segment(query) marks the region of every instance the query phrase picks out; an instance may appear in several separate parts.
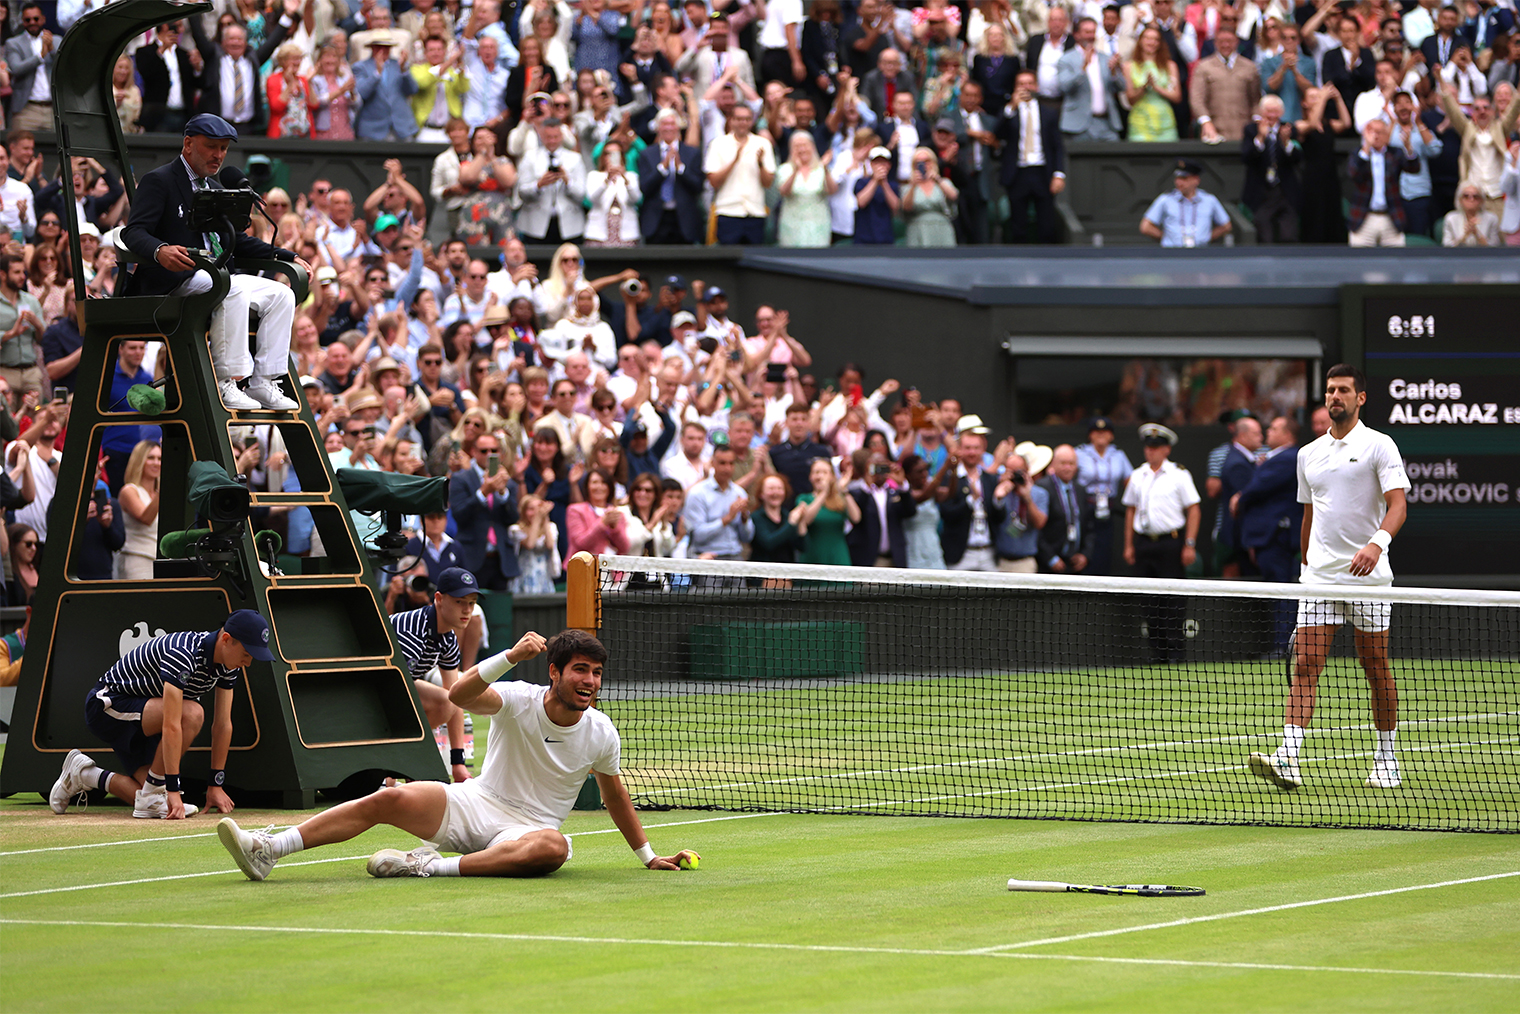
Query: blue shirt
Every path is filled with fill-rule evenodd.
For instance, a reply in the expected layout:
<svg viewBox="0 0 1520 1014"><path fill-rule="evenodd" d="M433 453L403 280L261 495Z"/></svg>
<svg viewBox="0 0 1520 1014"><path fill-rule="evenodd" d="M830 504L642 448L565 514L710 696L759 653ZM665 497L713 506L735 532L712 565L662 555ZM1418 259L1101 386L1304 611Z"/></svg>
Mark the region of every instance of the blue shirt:
<svg viewBox="0 0 1520 1014"><path fill-rule="evenodd" d="M1405 153L1419 160L1418 172L1405 171L1400 174L1399 187L1401 196L1405 201L1432 196L1432 190L1429 164L1428 160L1440 156L1444 149L1443 141L1432 133L1431 143L1426 144L1416 124L1411 130L1410 140L1412 149ZM1393 124L1390 144L1404 151L1401 125Z"/></svg>
<svg viewBox="0 0 1520 1014"><path fill-rule="evenodd" d="M1217 198L1200 188L1190 200L1176 190L1160 195L1151 205L1144 217L1162 229L1161 247L1184 247L1190 245L1185 238L1192 236L1191 245L1201 247L1209 244L1214 227L1229 223L1229 216Z"/></svg>
<svg viewBox="0 0 1520 1014"><path fill-rule="evenodd" d="M106 427L102 442L102 452L125 461L139 441L146 440L161 442L161 427L154 425L114 425ZM114 363L111 390L107 404L108 412L134 412L126 400L127 391L135 384L152 384L153 377L145 370L140 368L131 376L123 373L119 359Z"/></svg>
<svg viewBox="0 0 1520 1014"><path fill-rule="evenodd" d="M1261 58L1258 62L1262 95L1275 94L1284 102L1283 122L1293 122L1303 117L1302 97L1297 84L1297 80L1291 71L1285 72L1279 88L1274 92L1268 86L1269 81L1282 65L1284 57L1280 54ZM1300 51L1298 70L1312 85L1318 84L1318 73L1312 57Z"/></svg>
<svg viewBox="0 0 1520 1014"><path fill-rule="evenodd" d="M1133 472L1133 466L1123 451L1111 444L1104 455L1100 456L1093 444L1087 443L1077 448L1078 470L1077 483L1094 502L1097 507L1099 518L1108 517L1108 500L1120 494L1125 481Z"/></svg>
<svg viewBox="0 0 1520 1014"><path fill-rule="evenodd" d="M683 517L691 534L690 554L694 556L704 553L712 553L719 557L737 556L743 552L743 544L754 537L754 522L742 513L736 514L731 521L724 523L722 518L735 500L747 500L747 493L736 483L731 481L726 489L720 489L714 479L708 478L694 485L688 493L683 511Z"/></svg>
<svg viewBox="0 0 1520 1014"><path fill-rule="evenodd" d="M606 10L595 20L583 14L576 15L570 36L575 44L574 70L578 73L584 69L603 69L616 76L621 54L617 39L621 26L621 16L612 10Z"/></svg>
<svg viewBox="0 0 1520 1014"><path fill-rule="evenodd" d="M879 186L871 199L864 207L856 207L854 243L858 245L872 244L881 245L892 245L895 240L893 222L894 216L884 192ZM872 181L868 174L854 184L854 191L857 195ZM886 182L895 195L899 189L896 179L889 174Z"/></svg>
<svg viewBox="0 0 1520 1014"><path fill-rule="evenodd" d="M1372 187L1368 210L1373 213L1386 212L1388 208L1386 181L1387 166L1384 149L1371 152L1372 157L1367 159L1371 167ZM1367 158L1359 150L1356 157Z"/></svg>
<svg viewBox="0 0 1520 1014"><path fill-rule="evenodd" d="M1008 515L996 534L996 549L1001 556L1012 559L1036 556L1040 529L1032 525L1027 514L1022 509L1022 503L1016 492L1012 492L1003 500ZM1049 495L1046 489L1039 485L1033 485L1030 490L1032 503L1042 512L1049 512Z"/></svg>

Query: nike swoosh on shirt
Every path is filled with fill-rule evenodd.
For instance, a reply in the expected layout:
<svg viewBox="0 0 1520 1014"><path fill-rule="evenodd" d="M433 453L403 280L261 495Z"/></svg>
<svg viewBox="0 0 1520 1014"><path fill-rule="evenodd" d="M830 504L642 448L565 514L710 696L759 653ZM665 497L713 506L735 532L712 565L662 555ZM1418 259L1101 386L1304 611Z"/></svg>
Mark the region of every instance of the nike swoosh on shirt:
<svg viewBox="0 0 1520 1014"><path fill-rule="evenodd" d="M545 737L544 740L547 743L562 743L563 741L549 739L548 737Z"/></svg>

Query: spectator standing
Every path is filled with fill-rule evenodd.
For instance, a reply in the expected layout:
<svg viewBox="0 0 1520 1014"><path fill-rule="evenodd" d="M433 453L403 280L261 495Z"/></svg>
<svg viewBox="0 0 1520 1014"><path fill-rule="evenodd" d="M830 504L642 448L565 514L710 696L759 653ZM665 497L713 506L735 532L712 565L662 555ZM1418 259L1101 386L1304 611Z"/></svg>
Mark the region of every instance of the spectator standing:
<svg viewBox="0 0 1520 1014"><path fill-rule="evenodd" d="M1121 505L1120 500L1133 467L1124 452L1115 446L1112 420L1100 415L1088 423L1089 442L1077 448L1078 466L1078 481L1092 510L1094 534L1087 573L1102 576L1111 574L1113 524L1111 518Z"/></svg>
<svg viewBox="0 0 1520 1014"><path fill-rule="evenodd" d="M901 209L906 222L906 245L910 247L952 247L956 245L956 234L952 219L960 195L952 183L940 175L937 154L931 148L919 147L912 154L912 177L901 198Z"/></svg>
<svg viewBox="0 0 1520 1014"><path fill-rule="evenodd" d="M29 524L17 522L6 526L6 537L10 550L10 577L6 580L5 602L10 607L29 606L32 602L39 578L37 564L40 542L37 532Z"/></svg>
<svg viewBox="0 0 1520 1014"><path fill-rule="evenodd" d="M951 490L939 509L943 522L941 539L946 565L951 570L974 571L995 571L994 534L1004 521L1004 507L996 496L998 477L983 468L988 430L975 415L962 416L957 424L956 467L944 480Z"/></svg>
<svg viewBox="0 0 1520 1014"><path fill-rule="evenodd" d="M637 160L638 176L643 193L640 215L641 232L647 244L693 244L701 238L703 221L700 203L705 180L702 170L702 153L695 147L681 143L679 114L672 110L661 110L654 118L656 141L640 152Z"/></svg>
<svg viewBox="0 0 1520 1014"><path fill-rule="evenodd" d="M971 65L971 79L982 85L984 102L987 108L997 110L1004 108L1011 99L1017 75L1022 66L1014 41L1001 23L989 23L975 48L976 52Z"/></svg>
<svg viewBox="0 0 1520 1014"><path fill-rule="evenodd" d="M829 200L837 190L837 184L825 165L820 164L817 148L810 133L799 130L790 134L787 162L778 169L777 182L781 201L779 211L781 217L777 235L778 245L786 247L827 247L830 241L830 213Z"/></svg>
<svg viewBox="0 0 1520 1014"><path fill-rule="evenodd" d="M614 506L614 480L611 474L602 468L591 468L583 478L584 500L570 505L567 514L569 528L568 547L571 555L584 551L597 556L608 552L625 555L629 552L628 515Z"/></svg>
<svg viewBox="0 0 1520 1014"><path fill-rule="evenodd" d="M139 444L145 442L158 443L161 439L161 429L156 426L140 426L123 425L107 427L102 438L101 451L105 457L104 468L111 493L119 496L129 465L129 460ZM153 376L142 366L146 351L146 342L139 340L121 340L117 346L117 359L114 364L109 398L112 411L124 411L127 404L126 396L132 385L152 383Z"/></svg>
<svg viewBox="0 0 1520 1014"><path fill-rule="evenodd" d="M1375 64L1375 87L1359 95L1353 108L1353 118L1356 131L1360 134L1367 122L1375 118L1380 118L1392 125L1395 118L1393 106L1395 95L1399 88L1399 73L1390 59L1380 59Z"/></svg>
<svg viewBox="0 0 1520 1014"><path fill-rule="evenodd" d="M1062 94L1061 129L1069 141L1118 141L1122 130L1118 96L1122 86L1121 61L1117 53L1106 56L1096 49L1096 22L1091 18L1082 18L1076 23L1075 47L1062 55L1057 66L1059 83ZM990 31L1002 29L994 26Z"/></svg>
<svg viewBox="0 0 1520 1014"><path fill-rule="evenodd" d="M1305 117L1295 126L1304 150L1302 181L1303 203L1300 224L1300 240L1309 243L1344 243L1346 236L1346 221L1341 209L1341 162L1335 151L1335 136L1350 126L1351 116L1338 90L1327 86L1309 89L1305 96Z"/></svg>
<svg viewBox="0 0 1520 1014"><path fill-rule="evenodd" d="M1298 424L1288 416L1273 419L1266 432L1266 457L1256 468L1248 484L1228 504L1248 558L1266 581L1277 583L1292 583L1297 580L1303 506L1297 502L1297 448ZM1295 608L1291 600L1275 603L1274 648L1278 651L1286 650Z"/></svg>
<svg viewBox="0 0 1520 1014"><path fill-rule="evenodd" d="M607 0L582 0L579 13L574 19L571 30L571 41L575 44L574 70L578 72L588 69L606 71L609 75L616 73L620 57L620 48L617 41L621 26L621 19L618 13L608 8Z"/></svg>
<svg viewBox="0 0 1520 1014"><path fill-rule="evenodd" d="M64 312L54 319L42 336L42 351L48 383L54 387L62 386L74 393L83 340L78 324L77 304L73 294L73 281L63 284L64 302Z"/></svg>
<svg viewBox="0 0 1520 1014"><path fill-rule="evenodd" d="M1299 28L1290 22L1279 25L1280 52L1274 53L1257 52L1257 61L1263 95L1275 95L1282 100L1284 108L1283 119L1293 122L1303 118L1306 92L1318 83L1318 71L1312 59L1305 59L1301 50Z"/></svg>
<svg viewBox="0 0 1520 1014"><path fill-rule="evenodd" d="M0 374L16 398L31 392L40 398L44 394L41 349L41 340L46 329L41 302L27 290L26 266L20 254L0 254Z"/></svg>
<svg viewBox="0 0 1520 1014"><path fill-rule="evenodd" d="M1440 93L1441 105L1461 139L1459 162L1459 177L1463 182L1476 184L1482 190L1486 209L1497 216L1503 212L1503 192L1500 186L1509 135L1520 118L1520 90L1514 90L1508 106L1497 119L1492 99L1487 96L1476 97L1472 103L1470 119L1462 110L1454 84L1445 83Z"/></svg>
<svg viewBox="0 0 1520 1014"><path fill-rule="evenodd" d="M121 507L115 499L109 496L104 483L97 480L95 490L105 500L102 507L93 496L85 501L85 523L80 532L80 540L76 543L73 564L73 577L83 581L105 581L114 578L115 560L125 541L125 532Z"/></svg>
<svg viewBox="0 0 1520 1014"><path fill-rule="evenodd" d="M688 50L676 64L675 71L679 76L691 76L696 95L702 96L732 68L733 80L741 82L751 94L756 86L752 63L748 54L743 49L731 46L731 27L727 15L720 11L713 14L699 43Z"/></svg>
<svg viewBox="0 0 1520 1014"><path fill-rule="evenodd" d="M1230 232L1232 227L1228 214L1217 198L1200 187L1201 167L1191 160L1179 159L1174 170L1174 190L1157 197L1143 217L1139 227L1142 234L1160 240L1163 247L1192 247L1206 246Z"/></svg>
<svg viewBox="0 0 1520 1014"><path fill-rule="evenodd" d="M1389 125L1376 118L1368 123L1363 133L1361 147L1349 157L1348 170L1354 189L1350 203L1349 224L1350 228L1349 245L1356 247L1381 246L1404 247L1407 221L1399 188L1399 178L1403 172L1418 172L1419 162L1403 150L1389 148Z"/></svg>
<svg viewBox="0 0 1520 1014"><path fill-rule="evenodd" d="M1235 496L1249 484L1255 472L1263 435L1259 420L1247 415L1236 420L1232 442L1227 451L1220 470L1218 499L1219 503L1212 534L1215 562L1221 575L1227 579L1254 574L1239 542L1237 525L1228 507Z"/></svg>
<svg viewBox="0 0 1520 1014"><path fill-rule="evenodd" d="M766 218L765 189L771 185L776 173L775 155L769 140L753 132L754 114L747 105L736 105L730 118L730 131L709 144L704 160L704 169L714 192L712 208L716 218L716 241L722 245L758 245L763 244Z"/></svg>
<svg viewBox="0 0 1520 1014"><path fill-rule="evenodd" d="M156 29L153 43L139 46L134 55L135 66L142 81L143 108L138 120L144 130L151 132L179 133L193 110L195 94L200 80L199 72L191 61L200 59L198 50L194 56L178 46L183 23L175 21L159 25Z"/></svg>
<svg viewBox="0 0 1520 1014"><path fill-rule="evenodd" d="M1335 87L1340 94L1348 110L1354 109L1358 96L1376 87L1375 60L1371 50L1362 44L1359 28L1354 18L1347 16L1340 19L1336 35L1340 45L1324 53L1321 62L1321 80L1326 86Z"/></svg>
<svg viewBox="0 0 1520 1014"><path fill-rule="evenodd" d="M1401 173L1400 178L1400 190L1405 209L1408 233L1424 236L1431 235L1433 220L1431 212L1432 189L1429 160L1441 155L1444 149L1443 142L1433 134L1428 125L1415 115L1415 100L1407 91L1395 94L1393 105L1395 118L1392 126L1390 144L1419 162L1419 170Z"/></svg>
<svg viewBox="0 0 1520 1014"><path fill-rule="evenodd" d="M143 439L132 448L126 461L123 480L119 494L123 526L123 540L117 559L116 577L121 580L151 580L154 575L154 561L158 555L158 527L162 454L160 445L155 440Z"/></svg>
<svg viewBox="0 0 1520 1014"><path fill-rule="evenodd" d="M735 450L724 443L714 448L711 460L711 475L697 482L688 489L682 516L690 536L689 556L701 559L742 560L745 545L753 539L756 527L751 519L748 495L733 479L735 464Z"/></svg>
<svg viewBox="0 0 1520 1014"><path fill-rule="evenodd" d="M1169 461L1170 450L1177 440L1175 432L1160 424L1148 423L1139 428L1147 462L1134 470L1122 499L1126 508L1124 558L1138 576L1180 581L1196 559L1196 541L1201 519L1200 499L1189 471ZM1165 664L1183 661L1185 646L1183 625L1185 607L1181 600L1157 595L1145 608L1151 650L1156 661Z"/></svg>
<svg viewBox="0 0 1520 1014"><path fill-rule="evenodd" d="M902 52L888 47L878 54L874 68L864 75L859 84L859 95L869 106L877 121L885 120L895 110L895 95L904 93L915 95L914 79L912 73L905 68Z"/></svg>
<svg viewBox="0 0 1520 1014"><path fill-rule="evenodd" d="M304 138L310 135L309 104L309 81L299 75L298 68L303 58L302 50L292 42L280 46L275 57L276 70L265 80L270 117L267 134L272 138Z"/></svg>
<svg viewBox="0 0 1520 1014"><path fill-rule="evenodd" d="M377 30L369 40L370 58L353 65L357 96L361 104L354 130L360 139L375 141L410 141L417 133L417 123L408 98L418 91L418 82L405 68L405 52L399 62L389 59L392 49L398 47L398 41L390 30Z"/></svg>
<svg viewBox="0 0 1520 1014"><path fill-rule="evenodd" d="M8 151L0 146L0 227L3 231L4 238L24 242L31 240L36 229L35 198L32 190L27 184L9 175L10 160Z"/></svg>
<svg viewBox="0 0 1520 1014"><path fill-rule="evenodd" d="M1520 246L1520 140L1510 142L1501 181L1501 188L1505 195L1503 215L1501 219L1500 232L1507 246Z"/></svg>
<svg viewBox="0 0 1520 1014"><path fill-rule="evenodd" d="M623 146L611 140L603 146L599 159L599 169L586 175L586 200L590 206L585 225L586 246L615 247L631 247L637 245L640 237L639 215L637 209L643 198L638 176L626 169Z"/></svg>
<svg viewBox="0 0 1520 1014"><path fill-rule="evenodd" d="M314 140L354 140L352 110L358 102L357 85L351 70L338 47L329 45L323 47L317 59L316 71L308 82L309 101L311 118L311 135Z"/></svg>
<svg viewBox="0 0 1520 1014"><path fill-rule="evenodd" d="M9 68L11 85L9 127L14 130L50 131L54 129L53 94L51 84L57 53L56 41L51 31L46 28L47 19L40 3L31 2L23 5L20 13L22 31L9 37L4 44L5 65Z"/></svg>
<svg viewBox="0 0 1520 1014"><path fill-rule="evenodd" d="M1458 207L1446 215L1443 223L1442 244L1446 247L1469 246L1496 247L1502 245L1498 217L1484 208L1482 189L1477 184L1469 182L1460 185L1458 193Z"/></svg>
<svg viewBox="0 0 1520 1014"><path fill-rule="evenodd" d="M283 11L273 28L267 31L264 41L255 49L250 49L247 29L236 23L221 28L216 41L206 38L199 16L188 19L203 66L198 107L200 112L218 115L238 129L240 134L262 132L266 125L266 114L258 70L283 43L288 33L296 28L301 9L301 0L283 0Z"/></svg>
<svg viewBox="0 0 1520 1014"><path fill-rule="evenodd" d="M470 84L461 66L463 46L450 53L448 40L441 37L430 37L423 40L424 61L411 65L409 70L418 87L411 99L412 114L418 128L415 140L422 143L453 142L447 130L451 122L462 117L464 97L468 94Z"/></svg>
<svg viewBox="0 0 1520 1014"><path fill-rule="evenodd" d="M1208 143L1217 143L1240 136L1260 98L1261 86L1259 72L1255 64L1237 52L1239 38L1235 33L1236 21L1230 12L1219 17L1219 31L1215 38L1216 53L1199 61L1190 75L1190 105L1199 127L1201 139Z"/></svg>
<svg viewBox="0 0 1520 1014"><path fill-rule="evenodd" d="M1292 122L1284 122L1284 104L1278 96L1268 95L1261 99L1255 119L1245 125L1241 146L1241 157L1247 168L1241 202L1251 210L1261 244L1298 242L1301 193L1298 176L1298 164L1302 157L1302 149L1295 139Z"/></svg>
<svg viewBox="0 0 1520 1014"><path fill-rule="evenodd" d="M862 524L860 503L843 492L843 485L848 483L852 471L851 458L843 459L843 476L836 474L831 461L822 458L811 461L808 473L809 492L800 494L789 514L789 520L803 541L798 563L848 566L851 562L850 551L845 535L845 521L853 525Z"/></svg>
<svg viewBox="0 0 1520 1014"><path fill-rule="evenodd" d="M535 496L525 495L522 500L520 521L508 528L508 539L515 548L521 573L509 585L509 590L515 595L552 594L555 589L555 583L563 569L558 546L558 528L550 518L552 504Z"/></svg>
<svg viewBox="0 0 1520 1014"><path fill-rule="evenodd" d="M466 89L463 99L461 114L471 128L488 127L494 130L506 128L508 117L506 98L506 90L511 78L511 70L499 58L500 45L492 36L471 37L468 33L461 43L463 66L463 79Z"/></svg>
<svg viewBox="0 0 1520 1014"><path fill-rule="evenodd" d="M1039 564L1042 571L1067 574L1088 573L1093 553L1097 522L1095 509L1089 502L1078 480L1078 458L1074 447L1062 444L1050 453L1049 472L1038 481L1047 494L1048 511L1046 520L1039 532ZM1038 462L1032 462L1031 469L1037 472Z"/></svg>
<svg viewBox="0 0 1520 1014"><path fill-rule="evenodd" d="M42 408L34 417L32 425L6 447L6 467L13 475L23 468L30 468L33 497L31 502L13 511L16 521L28 526L36 535L39 548L45 545L48 535L48 514L56 491L58 471L62 456L55 446L68 417L67 406L55 403ZM12 599L10 604L21 604Z"/></svg>
<svg viewBox="0 0 1520 1014"><path fill-rule="evenodd" d="M507 535L508 528L519 520L517 483L511 479L510 457L503 459L499 442L495 434L477 434L469 463L451 473L448 484L450 508L456 527L456 538L461 564L475 575L480 587L490 590L505 590L511 580L519 576L519 563Z"/></svg>
<svg viewBox="0 0 1520 1014"><path fill-rule="evenodd" d="M1007 191L1010 204L1010 239L1017 243L1026 242L1030 210L1033 206L1038 243L1051 244L1057 241L1057 218L1055 199L1065 188L1065 154L1057 110L1038 101L1036 97L1036 74L1029 69L1018 75L1014 98L997 127L997 135L1005 144L1001 182Z"/></svg>
<svg viewBox="0 0 1520 1014"><path fill-rule="evenodd" d="M752 497L751 518L754 528L750 557L752 562L794 563L803 540L791 522L784 504L793 499L790 485L784 475L769 474L762 477Z"/></svg>
<svg viewBox="0 0 1520 1014"><path fill-rule="evenodd" d="M941 520L939 505L950 493L950 489L944 482L946 472L953 460L948 455L944 458L937 473L931 477L928 460L916 454L908 454L901 459L900 464L909 495L916 503L916 511L903 520L906 561L907 568L942 570L946 569L939 534Z"/></svg>
<svg viewBox="0 0 1520 1014"><path fill-rule="evenodd" d="M530 242L558 244L566 240L578 239L584 231L585 214L582 202L585 196L585 168L583 160L575 153L562 150L563 136L560 120L554 116L542 121L537 133L541 144L524 155L519 164L517 192L521 205L518 217L519 230Z"/></svg>
<svg viewBox="0 0 1520 1014"><path fill-rule="evenodd" d="M998 570L1007 573L1034 573L1038 571L1039 542L1041 531L1047 524L1050 494L1044 485L1032 483L1027 460L1015 451L1005 456L1003 476L995 492L1005 511L1005 521L998 527L995 542Z"/></svg>
<svg viewBox="0 0 1520 1014"><path fill-rule="evenodd" d="M1059 62L1064 53L1076 47L1076 39L1069 33L1070 15L1066 8L1052 5L1047 12L1045 30L1031 38L1026 49L1024 71L1034 74L1037 80L1035 90L1042 99L1057 103L1062 100L1062 91L1060 83Z"/></svg>

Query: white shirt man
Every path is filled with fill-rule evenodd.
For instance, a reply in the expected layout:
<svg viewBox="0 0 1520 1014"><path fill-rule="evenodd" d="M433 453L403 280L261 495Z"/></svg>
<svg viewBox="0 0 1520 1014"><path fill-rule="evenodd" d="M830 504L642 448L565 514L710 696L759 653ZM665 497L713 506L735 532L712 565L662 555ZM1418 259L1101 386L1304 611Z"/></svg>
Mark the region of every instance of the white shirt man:
<svg viewBox="0 0 1520 1014"><path fill-rule="evenodd" d="M1134 532L1139 535L1158 536L1185 529L1187 509L1201 501L1190 472L1167 459L1158 470L1145 463L1132 472L1122 500L1125 507L1135 507Z"/></svg>

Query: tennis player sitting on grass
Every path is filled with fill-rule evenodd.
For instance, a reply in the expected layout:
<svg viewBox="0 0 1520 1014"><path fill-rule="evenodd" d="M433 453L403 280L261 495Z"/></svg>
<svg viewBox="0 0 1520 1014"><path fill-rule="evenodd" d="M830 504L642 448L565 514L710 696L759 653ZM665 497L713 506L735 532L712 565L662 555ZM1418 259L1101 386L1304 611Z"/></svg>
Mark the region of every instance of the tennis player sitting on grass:
<svg viewBox="0 0 1520 1014"><path fill-rule="evenodd" d="M223 789L225 764L231 742L233 689L240 673L253 659L271 661L268 624L256 610L236 610L219 631L166 633L129 651L86 693L85 722L95 735L112 747L127 773L114 773L99 767L81 750L71 750L49 795L52 811L63 814L73 798L96 787L134 805L133 817L179 819L195 814L198 808L181 800L180 767L186 749L201 730L206 714L197 699L215 687L210 780L206 796L207 806L229 814L234 807Z"/></svg>
<svg viewBox="0 0 1520 1014"><path fill-rule="evenodd" d="M385 848L371 857L366 868L372 876L541 876L559 869L572 855L571 841L558 830L571 810L589 771L594 773L609 814L642 863L650 869L676 870L689 852L659 858L651 848L620 775L620 737L609 719L594 708L608 652L598 639L577 630L565 630L548 641L530 631L511 649L470 668L449 692L455 706L493 717L480 777L462 783L414 782L379 790L363 798L336 806L280 833L245 832L230 817L219 822L217 835L249 879L264 880L278 859L304 849L347 841L377 825L390 824L428 843L409 852ZM519 681L491 686L515 666L548 650L550 688ZM464 854L444 859L439 848Z"/></svg>
<svg viewBox="0 0 1520 1014"><path fill-rule="evenodd" d="M1305 506L1301 530L1302 584L1388 586L1394 580L1387 551L1407 516L1406 492L1410 487L1399 450L1390 436L1368 428L1358 417L1367 398L1364 375L1351 365L1339 364L1327 370L1325 403L1331 419L1331 429L1301 450L1297 458L1298 500ZM1288 790L1302 786L1297 756L1315 709L1317 686L1338 625L1349 622L1353 624L1355 648L1369 683L1376 737L1373 767L1364 783L1369 788L1392 789L1402 784L1395 749L1398 707L1397 690L1388 657L1390 606L1388 602L1337 601L1305 597L1299 601L1291 690L1285 706L1284 742L1272 754L1252 753L1249 758L1250 772Z"/></svg>

